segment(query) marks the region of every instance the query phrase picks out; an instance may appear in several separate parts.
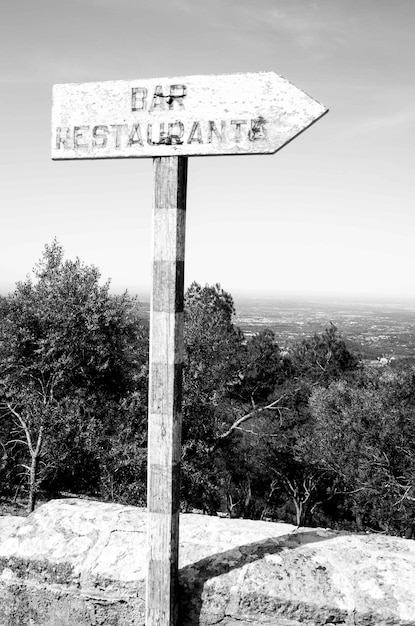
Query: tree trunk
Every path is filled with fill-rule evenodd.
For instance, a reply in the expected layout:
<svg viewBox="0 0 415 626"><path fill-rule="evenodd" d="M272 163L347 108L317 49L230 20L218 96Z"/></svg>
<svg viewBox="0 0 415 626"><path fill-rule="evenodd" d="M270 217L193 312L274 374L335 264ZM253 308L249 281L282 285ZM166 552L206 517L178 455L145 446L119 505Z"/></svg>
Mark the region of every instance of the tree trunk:
<svg viewBox="0 0 415 626"><path fill-rule="evenodd" d="M358 532L362 532L364 530L363 517L360 511L356 508L358 510L355 510L355 518L356 528Z"/></svg>
<svg viewBox="0 0 415 626"><path fill-rule="evenodd" d="M34 454L31 455L31 461L29 477L29 497L28 499L27 510L29 514L34 511L36 501L36 497L37 485L36 486L37 478L37 472L39 459L39 455L34 450Z"/></svg>
<svg viewBox="0 0 415 626"><path fill-rule="evenodd" d="M237 518L237 514L236 510L234 513L234 509L239 505L239 501L235 502L233 502L232 495L228 493L227 496L227 509L229 517L230 518Z"/></svg>
<svg viewBox="0 0 415 626"><path fill-rule="evenodd" d="M278 482L274 480L271 484L269 493L266 499L264 507L261 514L260 519L263 520L268 511L268 507L271 501L273 495L277 488L278 484Z"/></svg>
<svg viewBox="0 0 415 626"><path fill-rule="evenodd" d="M302 521L303 509L303 504L301 500L296 500L298 499L293 498L293 500L296 512L296 524L298 527L301 526Z"/></svg>
<svg viewBox="0 0 415 626"><path fill-rule="evenodd" d="M243 504L243 510L241 511L242 517L250 517L250 508L252 499L252 495L251 484L250 475L248 474L246 481L246 485L245 496Z"/></svg>
<svg viewBox="0 0 415 626"><path fill-rule="evenodd" d="M37 491L37 478L38 466L43 444L43 425L39 430L36 446L34 449L32 445L30 445L31 464L30 466L29 479L29 498L27 508L29 514L34 510L36 501Z"/></svg>

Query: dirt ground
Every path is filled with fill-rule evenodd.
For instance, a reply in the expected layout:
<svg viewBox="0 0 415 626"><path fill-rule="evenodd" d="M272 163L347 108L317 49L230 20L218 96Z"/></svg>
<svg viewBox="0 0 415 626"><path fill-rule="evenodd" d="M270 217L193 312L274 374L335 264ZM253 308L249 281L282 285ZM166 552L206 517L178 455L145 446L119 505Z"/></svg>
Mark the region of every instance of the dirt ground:
<svg viewBox="0 0 415 626"><path fill-rule="evenodd" d="M23 498L19 498L15 501L11 499L0 498L0 516L10 515L17 516L26 516L28 515L26 507L27 507L27 500ZM36 501L36 509L48 500L43 498Z"/></svg>
<svg viewBox="0 0 415 626"><path fill-rule="evenodd" d="M26 516L27 514L26 507L26 503L23 501L12 502L11 500L0 499L0 516L10 515L17 516Z"/></svg>
<svg viewBox="0 0 415 626"><path fill-rule="evenodd" d="M11 498L9 499L0 497L0 516L10 515L17 516L27 516L28 514L26 509L27 505L27 499L19 497L15 500ZM77 498L82 499L103 501L100 497L92 497L80 494L74 494L67 492L56 494L55 497L62 498ZM50 499L43 494L36 501L36 509Z"/></svg>

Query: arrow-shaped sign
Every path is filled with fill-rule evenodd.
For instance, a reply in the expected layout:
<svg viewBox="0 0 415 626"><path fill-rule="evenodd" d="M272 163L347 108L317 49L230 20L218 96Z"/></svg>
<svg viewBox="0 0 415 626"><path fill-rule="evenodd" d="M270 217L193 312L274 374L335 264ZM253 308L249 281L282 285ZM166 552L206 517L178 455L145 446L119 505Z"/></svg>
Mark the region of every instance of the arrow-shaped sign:
<svg viewBox="0 0 415 626"><path fill-rule="evenodd" d="M55 85L53 92L52 127L52 159L66 159L113 158L237 154L275 153L328 111L324 106L274 72L181 77Z"/></svg>
<svg viewBox="0 0 415 626"><path fill-rule="evenodd" d="M153 286L151 306L151 330L149 376L148 480L148 538L146 612L146 626L175 626L177 622L177 602L181 436L181 375L183 364L184 277L187 156L204 155L275 153L328 111L324 107L274 72L230 75L178 77L157 79L55 85L53 93L52 128L52 159L77 159L131 157L155 157L154 213L153 222Z"/></svg>

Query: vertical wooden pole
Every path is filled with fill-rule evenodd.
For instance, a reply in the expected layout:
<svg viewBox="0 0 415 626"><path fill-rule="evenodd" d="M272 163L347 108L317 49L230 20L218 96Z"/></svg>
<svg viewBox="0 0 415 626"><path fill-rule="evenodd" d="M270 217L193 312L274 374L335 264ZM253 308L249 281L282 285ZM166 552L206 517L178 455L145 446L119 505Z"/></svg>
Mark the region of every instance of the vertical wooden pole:
<svg viewBox="0 0 415 626"><path fill-rule="evenodd" d="M153 280L150 321L150 360L148 438L147 559L146 626L176 626L178 613L177 592L179 523L180 456L181 452L181 412L183 349L184 264L187 167L187 157L160 157L154 159L153 263Z"/></svg>

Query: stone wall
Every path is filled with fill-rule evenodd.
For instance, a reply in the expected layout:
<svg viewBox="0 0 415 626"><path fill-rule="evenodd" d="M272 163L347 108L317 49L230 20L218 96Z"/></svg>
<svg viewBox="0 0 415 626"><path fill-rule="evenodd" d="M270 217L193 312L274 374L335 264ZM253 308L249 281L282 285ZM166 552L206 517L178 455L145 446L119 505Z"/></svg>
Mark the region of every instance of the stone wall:
<svg viewBox="0 0 415 626"><path fill-rule="evenodd" d="M381 535L357 535L322 529L301 529L285 524L182 514L180 522L180 580L181 626L216 624L223 626L246 626L254 624L281 626L344 624L350 626L415 626L415 542ZM134 507L72 499L50 501L27 518L0 517L0 626L144 626L146 511Z"/></svg>

